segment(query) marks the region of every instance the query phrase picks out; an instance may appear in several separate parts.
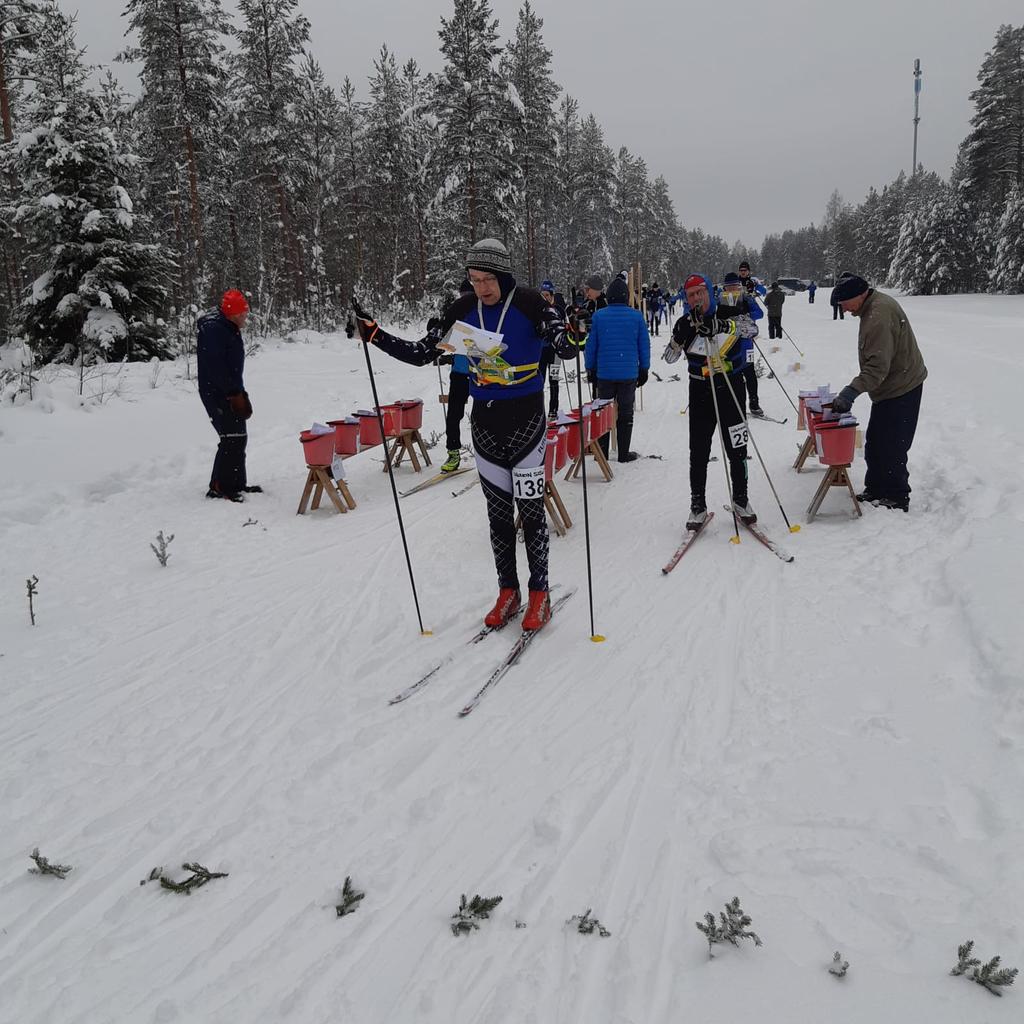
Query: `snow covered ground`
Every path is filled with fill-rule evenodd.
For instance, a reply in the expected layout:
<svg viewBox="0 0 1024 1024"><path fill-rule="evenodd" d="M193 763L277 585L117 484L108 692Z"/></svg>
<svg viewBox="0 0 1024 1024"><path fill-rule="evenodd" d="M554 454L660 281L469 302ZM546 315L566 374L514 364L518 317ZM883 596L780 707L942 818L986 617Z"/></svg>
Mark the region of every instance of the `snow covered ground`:
<svg viewBox="0 0 1024 1024"><path fill-rule="evenodd" d="M391 708L386 698L471 634L495 592L482 494L442 485L402 501L429 639L419 636L380 449L347 462L357 511L294 515L304 476L297 430L371 403L361 351L341 335L267 344L250 362L250 478L267 489L241 506L203 499L216 438L181 367L128 367L114 396L83 410L70 375L56 379L34 405L0 409L0 1021L21 1024L181 1022L624 1024L747 1019L781 1024L1020 1021L1021 983L1000 999L950 972L958 943L974 937L979 955L1024 967L1024 728L1021 554L1020 336L1024 297L972 296L905 300L930 371L912 463L911 514L869 509L856 521L837 490L815 522L790 538L756 468L751 498L767 529L797 555L787 566L747 536L735 547L723 514L668 578L658 571L679 540L687 506L685 383L650 381L633 447L665 458L617 467L613 484L591 483L596 625L608 642L589 642L580 483L559 484L577 526L552 544L552 580L581 588L524 659L465 721L455 715L513 639L502 633L471 649L411 701ZM855 375L857 320L833 323L828 303L789 298L783 323L806 351L805 369L782 374L789 392ZM790 423L752 425L790 517L800 523L822 470L790 470L801 435L778 387L762 380L763 406ZM764 945L727 947L712 960L694 922L738 895ZM443 429L435 375L375 355L381 398L425 397L428 431ZM192 860L230 874L185 898L139 882L157 865L171 871ZM462 893L505 897L481 931L456 939L447 925ZM26 873L34 846L75 868L65 881ZM356 914L338 920L333 905L346 874L367 894ZM565 922L590 907L612 934L581 936ZM159 530L176 535L163 569L148 546ZM37 626L30 627L24 580L38 575ZM725 500L722 466L710 466L709 497ZM836 949L852 964L845 980L826 972ZM797 358L786 341L777 366Z"/></svg>

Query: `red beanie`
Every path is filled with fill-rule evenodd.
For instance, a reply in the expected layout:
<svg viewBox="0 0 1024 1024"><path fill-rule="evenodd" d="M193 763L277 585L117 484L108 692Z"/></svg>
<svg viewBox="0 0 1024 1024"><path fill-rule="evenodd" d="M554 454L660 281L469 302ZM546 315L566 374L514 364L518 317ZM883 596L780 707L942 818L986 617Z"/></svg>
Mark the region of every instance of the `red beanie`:
<svg viewBox="0 0 1024 1024"><path fill-rule="evenodd" d="M686 280L684 284L684 291L693 288L699 287L706 284L704 277L698 274L691 274Z"/></svg>
<svg viewBox="0 0 1024 1024"><path fill-rule="evenodd" d="M249 305L244 295L238 290L232 289L224 293L220 308L225 316L231 316L249 311Z"/></svg>

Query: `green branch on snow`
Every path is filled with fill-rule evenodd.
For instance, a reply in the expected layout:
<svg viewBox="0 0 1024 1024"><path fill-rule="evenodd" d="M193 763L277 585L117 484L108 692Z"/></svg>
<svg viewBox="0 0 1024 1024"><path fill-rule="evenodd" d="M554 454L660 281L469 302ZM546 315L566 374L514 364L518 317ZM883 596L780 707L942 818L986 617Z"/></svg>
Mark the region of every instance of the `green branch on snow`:
<svg viewBox="0 0 1024 1024"><path fill-rule="evenodd" d="M1001 957L994 956L988 963L984 964L976 957L972 956L974 944L973 940L969 940L958 947L958 962L949 973L954 976L967 975L970 979L981 985L996 996L1003 996L999 988L1011 985L1019 971L1015 968L1000 968Z"/></svg>
<svg viewBox="0 0 1024 1024"><path fill-rule="evenodd" d="M352 886L350 876L346 876L343 886L341 897L341 901L336 907L336 911L339 918L352 913L358 908L359 903L364 899L365 893L357 890Z"/></svg>
<svg viewBox="0 0 1024 1024"><path fill-rule="evenodd" d="M213 879L227 877L228 872L212 872L197 862L183 864L182 869L193 873L181 882L177 882L161 873L159 879L161 887L171 891L188 895L195 889L203 886Z"/></svg>
<svg viewBox="0 0 1024 1024"><path fill-rule="evenodd" d="M569 919L568 924L576 924L576 930L581 934L590 935L596 931L601 937L609 937L611 933L603 925L596 917L591 917L592 909L588 908L583 915L575 915Z"/></svg>
<svg viewBox="0 0 1024 1024"><path fill-rule="evenodd" d="M728 942L735 946L739 945L737 940L743 938L753 939L755 946L762 946L762 940L754 933L746 929L753 921L740 907L739 896L725 905L725 911L719 913L719 922L716 921L712 912L706 912L704 922L696 922L696 927L706 936L709 946L709 956L713 956L712 946L717 943Z"/></svg>
<svg viewBox="0 0 1024 1024"><path fill-rule="evenodd" d="M487 898L476 895L467 903L466 895L462 894L458 911L451 916L451 929L454 935L468 934L473 930L480 929L477 921L489 918L490 914L502 900L502 896Z"/></svg>
<svg viewBox="0 0 1024 1024"><path fill-rule="evenodd" d="M41 855L37 846L30 855L31 859L35 862L36 867L28 869L30 873L42 875L51 875L61 879L65 879L67 875L73 868L69 865L59 864L55 863L51 864L46 857Z"/></svg>

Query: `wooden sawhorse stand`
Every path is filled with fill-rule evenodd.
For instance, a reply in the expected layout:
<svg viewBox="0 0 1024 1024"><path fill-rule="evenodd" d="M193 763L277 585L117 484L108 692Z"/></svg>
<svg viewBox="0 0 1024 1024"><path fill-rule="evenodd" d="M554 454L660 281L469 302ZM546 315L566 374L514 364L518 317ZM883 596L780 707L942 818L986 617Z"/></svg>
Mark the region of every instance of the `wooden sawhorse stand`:
<svg viewBox="0 0 1024 1024"><path fill-rule="evenodd" d="M613 478L612 470L597 439L591 439L570 466L564 479L568 481L579 475L583 461L587 454L591 454L604 476L605 482L610 482Z"/></svg>
<svg viewBox="0 0 1024 1024"><path fill-rule="evenodd" d="M323 494L327 493L338 513L343 513L356 508L356 503L344 479L339 480L329 475L329 467L307 465L308 474L297 512L298 516L305 513L312 493L312 510L319 509Z"/></svg>
<svg viewBox="0 0 1024 1024"><path fill-rule="evenodd" d="M387 445L387 439L385 439L385 458L384 472L387 472L389 460L394 468L398 468L407 453L415 473L421 472L421 467L416 452L417 445L426 466L431 465L431 461L419 429L409 428L403 430L393 438L393 444L389 452Z"/></svg>
<svg viewBox="0 0 1024 1024"><path fill-rule="evenodd" d="M808 436L804 441L797 458L792 467L799 473L802 469L807 459L816 452L816 447L814 437Z"/></svg>
<svg viewBox="0 0 1024 1024"><path fill-rule="evenodd" d="M863 515L853 487L848 474L849 464L829 466L825 477L816 491L807 511L807 521L811 523L818 512L824 499L832 487L846 487L858 517Z"/></svg>

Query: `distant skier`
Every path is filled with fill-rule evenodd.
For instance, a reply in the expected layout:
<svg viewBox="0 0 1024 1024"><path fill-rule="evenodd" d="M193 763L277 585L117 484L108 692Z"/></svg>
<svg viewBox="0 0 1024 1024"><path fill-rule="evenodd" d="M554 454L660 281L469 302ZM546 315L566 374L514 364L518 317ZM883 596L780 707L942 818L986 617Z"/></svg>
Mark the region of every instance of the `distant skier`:
<svg viewBox="0 0 1024 1024"><path fill-rule="evenodd" d="M749 295L760 297L764 297L767 290L762 282L757 278L751 275L751 271L749 262L745 260L740 262L738 269L738 273L742 283Z"/></svg>
<svg viewBox="0 0 1024 1024"><path fill-rule="evenodd" d="M549 398L548 415L549 419L553 419L557 416L559 408L559 397L561 362L550 345L546 345L543 351L541 362L541 373L547 377L549 389ZM567 306L563 295L555 290L554 284L549 280L545 280L541 283L540 290L542 296L548 304L555 307L564 319L567 314Z"/></svg>
<svg viewBox="0 0 1024 1024"><path fill-rule="evenodd" d="M811 280L808 286L808 300L809 304L814 304L816 291L818 286L814 280Z"/></svg>
<svg viewBox="0 0 1024 1024"><path fill-rule="evenodd" d="M746 451L746 426L742 410L745 402L744 368L750 343L747 339L757 330L750 316L742 315L730 320L722 317L722 308L715 305L711 281L697 273L687 277L684 285L686 305L674 327L672 340L663 355L667 362L675 362L682 353L686 355L689 381L689 437L691 508L686 528L694 530L702 526L707 517L706 484L713 436L719 424L729 463L733 504L736 514L747 523L757 522L748 498ZM721 364L712 376L708 368L710 338Z"/></svg>
<svg viewBox="0 0 1024 1024"><path fill-rule="evenodd" d="M585 352L585 365L591 388L596 387L598 397L617 401L617 438L618 462L623 463L635 461L640 456L630 450L634 416L635 390L647 382L650 363L650 336L642 314L628 306L628 286L620 278L610 284L607 292L608 306L594 315ZM599 441L606 457L609 451L609 439L607 433Z"/></svg>
<svg viewBox="0 0 1024 1024"><path fill-rule="evenodd" d="M515 505L518 500L530 570L528 607L521 626L525 630L538 630L551 618L548 589L548 534L544 501L544 457L547 425L540 363L543 346L548 343L561 358L575 357L575 347L566 337L565 322L556 308L544 301L538 291L516 285L507 248L494 238L479 241L467 252L466 269L474 294L462 296L446 310L441 323L419 341L404 340L386 332L364 311L359 311L358 326L364 343L372 343L398 360L421 367L436 359L438 344L457 320L502 336L500 352L476 350L468 353L474 402L471 417L473 443L489 520L492 551L498 576L499 596L484 622L495 627L509 621L522 605L516 561Z"/></svg>
<svg viewBox="0 0 1024 1024"><path fill-rule="evenodd" d="M895 299L871 288L863 278L851 274L841 279L832 292L831 302L860 319L858 334L858 354L860 373L833 399L833 412L847 413L859 395L867 391L872 402L864 449L866 468L863 492L857 495L858 500L891 509L909 511L910 486L907 465L909 451L915 436L925 379L928 372L906 313Z"/></svg>
<svg viewBox="0 0 1024 1024"><path fill-rule="evenodd" d="M658 328L660 315L660 307L661 293L656 281L648 288L647 299L647 318L649 331L650 335L658 336L659 332Z"/></svg>
<svg viewBox="0 0 1024 1024"><path fill-rule="evenodd" d="M756 337L758 332L756 324L764 315L761 307L756 298L756 293L746 290L744 281L738 274L730 273L724 277L718 305L720 317L724 319L735 317L748 317L754 324L754 330L750 338ZM752 357L745 362L743 373L750 414L760 418L764 413L759 403L758 390L758 379L754 362ZM753 348L748 340L747 349Z"/></svg>
<svg viewBox="0 0 1024 1024"><path fill-rule="evenodd" d="M219 441L206 497L242 502L244 492L259 492L263 489L257 485L248 485L246 471L247 420L252 416L253 409L243 382L245 347L241 332L245 327L249 313L248 301L240 291L232 289L224 293L220 307L203 314L198 321L197 354L198 387L201 400L219 437Z"/></svg>
<svg viewBox="0 0 1024 1024"><path fill-rule="evenodd" d="M767 311L767 316L769 331L769 339L782 338L782 307L785 301L786 297L777 282L773 282L764 300L764 304Z"/></svg>

